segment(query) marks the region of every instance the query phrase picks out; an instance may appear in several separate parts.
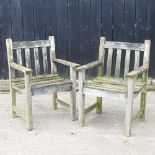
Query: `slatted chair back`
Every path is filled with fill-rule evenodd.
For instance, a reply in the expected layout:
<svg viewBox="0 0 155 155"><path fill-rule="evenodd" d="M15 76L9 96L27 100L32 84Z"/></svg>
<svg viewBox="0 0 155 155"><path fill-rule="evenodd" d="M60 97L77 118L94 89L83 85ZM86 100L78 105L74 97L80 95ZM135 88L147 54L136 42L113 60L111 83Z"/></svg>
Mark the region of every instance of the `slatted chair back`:
<svg viewBox="0 0 155 155"><path fill-rule="evenodd" d="M103 64L103 68L104 72L107 76L112 76L112 72L115 72L113 73L115 77L120 77L122 72L123 74L124 78L126 74L129 73L130 70L137 70L140 66L141 65L149 65L150 46L150 41L148 40L146 40L144 44L138 43L130 43L122 42L106 41L104 37L101 37L100 40L99 55L99 59L102 60ZM139 62L142 61L141 63ZM114 56L115 54L115 58ZM123 63L123 67L122 65ZM132 60L133 59L135 60ZM116 63L113 63L114 62Z"/></svg>
<svg viewBox="0 0 155 155"><path fill-rule="evenodd" d="M55 43L54 36L50 36L48 40L29 41L14 42L13 43L11 39L7 39L7 44L9 44L10 45L6 47L10 47L10 49L8 49L8 61L15 62L21 65L23 65L27 67L32 69L32 65L31 61L34 61L34 68L33 73L36 75L40 75L41 73L41 64L43 67L43 74L49 74L49 70L51 73L52 74L57 73L57 70L56 65L52 60L54 57L55 59ZM48 56L50 55L50 63L48 63ZM42 63L39 58L41 53L42 59ZM16 54L16 59L15 57ZM48 54L49 51L49 55ZM24 60L23 58L24 56ZM34 60L31 60L32 59Z"/></svg>

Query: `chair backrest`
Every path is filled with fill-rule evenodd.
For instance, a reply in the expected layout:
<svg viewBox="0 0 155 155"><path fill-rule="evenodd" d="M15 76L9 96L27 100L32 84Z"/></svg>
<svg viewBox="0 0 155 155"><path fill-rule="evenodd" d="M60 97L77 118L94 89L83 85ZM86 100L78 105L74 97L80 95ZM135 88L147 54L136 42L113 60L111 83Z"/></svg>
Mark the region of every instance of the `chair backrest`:
<svg viewBox="0 0 155 155"><path fill-rule="evenodd" d="M52 59L55 58L55 43L54 36L49 36L49 40L42 40L32 41L28 41L12 42L12 40L10 39L6 39L7 52L8 58L8 63L11 62L15 62L19 64L27 67L32 69L32 63L33 65L33 74L38 75L42 74L41 73L41 65L42 67L43 74L49 74L49 72L52 73L52 74L57 72L56 66Z"/></svg>
<svg viewBox="0 0 155 155"><path fill-rule="evenodd" d="M109 76L114 76L116 77L125 76L129 71L138 69L141 65L148 65L149 67L150 46L151 43L150 40L145 40L144 44L138 43L117 42L111 41L106 41L105 37L101 37L100 40L99 55L99 59L103 61L103 74L105 74Z"/></svg>

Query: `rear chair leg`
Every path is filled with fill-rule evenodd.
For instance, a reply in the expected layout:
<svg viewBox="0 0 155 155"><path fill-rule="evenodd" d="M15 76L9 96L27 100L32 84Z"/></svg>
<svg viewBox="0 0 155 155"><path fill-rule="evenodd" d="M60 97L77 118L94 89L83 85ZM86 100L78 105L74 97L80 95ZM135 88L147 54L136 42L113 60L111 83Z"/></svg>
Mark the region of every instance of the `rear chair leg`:
<svg viewBox="0 0 155 155"><path fill-rule="evenodd" d="M139 118L140 121L145 121L145 116L146 102L146 93L144 92L142 92L141 97L140 109Z"/></svg>
<svg viewBox="0 0 155 155"><path fill-rule="evenodd" d="M56 92L52 94L52 109L53 111L57 109L57 105L56 101L57 97L57 93Z"/></svg>
<svg viewBox="0 0 155 155"><path fill-rule="evenodd" d="M15 89L11 89L11 101L12 99L11 103L12 101L12 106L10 107L12 107L11 111L12 115L12 117L16 117L16 113L13 109L14 106L15 108L16 104L16 90Z"/></svg>
<svg viewBox="0 0 155 155"><path fill-rule="evenodd" d="M102 112L102 97L97 97L96 108L96 112L97 114L101 114Z"/></svg>
<svg viewBox="0 0 155 155"><path fill-rule="evenodd" d="M73 121L76 120L76 89L73 88L71 91L70 98L71 96L70 103L71 101L70 105L70 109L71 117Z"/></svg>

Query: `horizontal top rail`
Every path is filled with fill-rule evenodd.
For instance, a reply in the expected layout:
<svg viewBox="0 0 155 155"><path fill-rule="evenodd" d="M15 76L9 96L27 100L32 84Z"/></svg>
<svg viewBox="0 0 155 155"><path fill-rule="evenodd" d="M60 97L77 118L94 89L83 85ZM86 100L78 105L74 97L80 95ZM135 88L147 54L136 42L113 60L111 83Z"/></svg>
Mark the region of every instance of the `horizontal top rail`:
<svg viewBox="0 0 155 155"><path fill-rule="evenodd" d="M39 40L37 41L25 41L17 42L13 42L13 49L18 49L31 48L46 47L52 46L51 45L49 40Z"/></svg>
<svg viewBox="0 0 155 155"><path fill-rule="evenodd" d="M143 51L144 51L144 44L140 43L132 43L120 42L116 42L106 41L105 44L105 48L121 49L127 50L131 50L138 51L136 50Z"/></svg>

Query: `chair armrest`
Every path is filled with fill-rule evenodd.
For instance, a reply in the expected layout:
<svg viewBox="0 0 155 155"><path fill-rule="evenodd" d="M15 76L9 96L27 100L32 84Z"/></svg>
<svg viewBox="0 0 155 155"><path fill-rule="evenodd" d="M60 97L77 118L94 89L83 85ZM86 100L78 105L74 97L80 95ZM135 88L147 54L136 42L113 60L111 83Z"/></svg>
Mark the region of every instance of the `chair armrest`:
<svg viewBox="0 0 155 155"><path fill-rule="evenodd" d="M31 73L32 71L32 70L21 65L13 62L10 62L9 64L10 68L12 68L16 70L20 71L24 73Z"/></svg>
<svg viewBox="0 0 155 155"><path fill-rule="evenodd" d="M78 71L81 70L86 70L92 68L101 64L102 64L102 61L98 60L93 62L92 62L82 66L76 68L74 69Z"/></svg>
<svg viewBox="0 0 155 155"><path fill-rule="evenodd" d="M143 67L139 67L137 70L133 71L132 71L125 76L128 78L134 78L138 76L146 71L148 71L148 66L141 66Z"/></svg>
<svg viewBox="0 0 155 155"><path fill-rule="evenodd" d="M79 64L65 60L61 59L53 59L54 62L62 64L73 68L80 66L80 64Z"/></svg>

